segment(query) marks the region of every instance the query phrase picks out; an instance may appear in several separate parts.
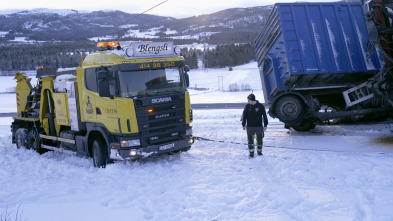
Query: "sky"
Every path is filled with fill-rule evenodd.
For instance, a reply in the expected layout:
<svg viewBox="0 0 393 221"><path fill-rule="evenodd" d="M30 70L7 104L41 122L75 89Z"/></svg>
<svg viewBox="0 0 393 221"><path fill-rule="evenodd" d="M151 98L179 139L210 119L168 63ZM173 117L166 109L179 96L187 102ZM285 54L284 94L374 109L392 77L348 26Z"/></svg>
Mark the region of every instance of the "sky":
<svg viewBox="0 0 393 221"><path fill-rule="evenodd" d="M112 1L100 0L90 0L82 1L74 0L62 1L40 0L22 0L18 1L11 1L0 5L0 10L19 9L49 8L52 9L66 9L85 10L89 11L111 9L119 10L131 13L141 13L159 4L161 4L146 13L164 16L169 16L177 18L181 18L201 15L202 14L207 14L229 8L242 7L240 8L259 6L271 4L272 0L234 0L218 1L200 0L196 1L184 0L155 0L139 1L123 0L117 1L114 5Z"/></svg>
<svg viewBox="0 0 393 221"><path fill-rule="evenodd" d="M178 18L183 18L213 13L222 10L230 8L243 8L268 5L274 4L276 0L230 0L222 1L200 0L196 1L186 0L156 0L136 1L127 0L129 1L121 0L116 2L103 0L86 0L82 1L76 0L59 1L47 0L20 0L18 1L8 1L7 4L0 4L0 11L8 10L23 9L45 8L54 9L69 9L93 11L100 10L120 10L129 13L141 13L150 10L146 13L156 15L173 17ZM279 2L292 2L288 0L283 0Z"/></svg>

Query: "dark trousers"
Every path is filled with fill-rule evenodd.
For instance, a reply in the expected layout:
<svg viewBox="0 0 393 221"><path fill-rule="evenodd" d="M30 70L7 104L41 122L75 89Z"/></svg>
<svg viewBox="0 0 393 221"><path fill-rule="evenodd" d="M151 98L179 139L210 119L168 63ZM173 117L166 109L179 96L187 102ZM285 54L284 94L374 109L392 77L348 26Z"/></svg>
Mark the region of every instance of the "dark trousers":
<svg viewBox="0 0 393 221"><path fill-rule="evenodd" d="M253 155L255 150L254 143L253 135L255 134L257 139L257 149L258 153L262 153L263 138L264 136L263 127L247 127L247 130L248 144L250 155Z"/></svg>

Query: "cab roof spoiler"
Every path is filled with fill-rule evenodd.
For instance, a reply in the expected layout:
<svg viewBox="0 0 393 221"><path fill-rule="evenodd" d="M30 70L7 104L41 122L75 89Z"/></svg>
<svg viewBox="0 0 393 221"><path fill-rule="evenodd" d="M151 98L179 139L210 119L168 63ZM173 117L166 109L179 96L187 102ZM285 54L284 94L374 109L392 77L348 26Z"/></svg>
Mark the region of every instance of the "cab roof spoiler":
<svg viewBox="0 0 393 221"><path fill-rule="evenodd" d="M38 68L37 71L36 78L48 77L55 76L65 75L67 74L76 75L76 68L69 69L65 70L60 70L59 72L58 68L48 68L44 69L42 68Z"/></svg>

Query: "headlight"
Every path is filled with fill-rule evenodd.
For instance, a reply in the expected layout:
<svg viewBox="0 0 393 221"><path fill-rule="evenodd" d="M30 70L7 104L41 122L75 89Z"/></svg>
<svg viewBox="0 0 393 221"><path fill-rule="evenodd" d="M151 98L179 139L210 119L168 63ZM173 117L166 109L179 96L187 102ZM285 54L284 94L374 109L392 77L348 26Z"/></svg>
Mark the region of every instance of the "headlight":
<svg viewBox="0 0 393 221"><path fill-rule="evenodd" d="M133 48L127 48L126 51L126 55L130 57L132 57L134 54Z"/></svg>
<svg viewBox="0 0 393 221"><path fill-rule="evenodd" d="M175 45L174 50L175 54L180 55L181 50L180 47L176 46Z"/></svg>
<svg viewBox="0 0 393 221"><path fill-rule="evenodd" d="M120 142L122 148L123 147L127 147L136 146L140 146L140 140L138 139L134 139L136 140L124 140Z"/></svg>
<svg viewBox="0 0 393 221"><path fill-rule="evenodd" d="M136 150L131 150L129 154L131 156L136 156L138 153L138 151Z"/></svg>

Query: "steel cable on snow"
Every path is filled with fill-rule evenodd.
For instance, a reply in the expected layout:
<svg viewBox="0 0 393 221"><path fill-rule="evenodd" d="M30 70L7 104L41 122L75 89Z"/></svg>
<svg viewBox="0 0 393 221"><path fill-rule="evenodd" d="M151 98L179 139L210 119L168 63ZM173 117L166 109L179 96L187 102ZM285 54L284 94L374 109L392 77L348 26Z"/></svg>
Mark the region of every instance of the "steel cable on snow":
<svg viewBox="0 0 393 221"><path fill-rule="evenodd" d="M251 144L254 146L259 146L272 148L279 149L299 150L306 151L312 151L327 152L344 153L353 152L351 151L346 151L328 150L309 149L303 148L285 147L281 146L263 145L259 145ZM193 136L194 140L203 141L215 142L222 143L228 143L232 144L248 146L249 145L248 143L234 142L230 141L214 140L197 136ZM391 153L381 152L355 152L358 153L370 153L385 154L389 154Z"/></svg>

